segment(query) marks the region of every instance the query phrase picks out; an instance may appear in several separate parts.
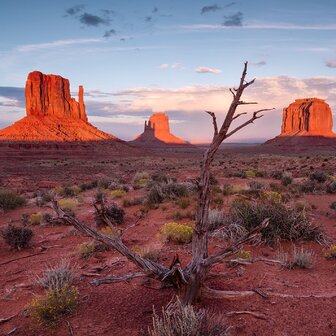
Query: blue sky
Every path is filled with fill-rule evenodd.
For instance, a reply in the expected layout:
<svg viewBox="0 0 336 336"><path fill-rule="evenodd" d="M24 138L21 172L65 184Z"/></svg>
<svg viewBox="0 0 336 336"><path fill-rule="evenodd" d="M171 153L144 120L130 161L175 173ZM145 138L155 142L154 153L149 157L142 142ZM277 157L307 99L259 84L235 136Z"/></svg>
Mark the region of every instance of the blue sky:
<svg viewBox="0 0 336 336"><path fill-rule="evenodd" d="M274 111L232 139L236 141L261 140L278 135L281 123L281 109L297 98L317 96L325 99L336 112L336 2L332 0L309 1L299 0L285 1L267 0L208 1L200 0L112 0L80 1L0 0L0 127L6 126L24 115L24 101L19 88L23 88L28 73L34 70L62 75L70 80L72 92L75 96L79 84L83 84L86 91L85 100L90 121L102 129L127 140L135 137L142 129L143 122L153 111L165 111L172 120L171 127L175 134L191 141L206 141L210 139L212 130L203 126L209 121L203 110L211 109L218 113L219 119L223 116L231 98L227 89L237 83L245 60L249 61L250 78L257 77L256 83L247 93L247 97L258 101L260 108L276 107Z"/></svg>

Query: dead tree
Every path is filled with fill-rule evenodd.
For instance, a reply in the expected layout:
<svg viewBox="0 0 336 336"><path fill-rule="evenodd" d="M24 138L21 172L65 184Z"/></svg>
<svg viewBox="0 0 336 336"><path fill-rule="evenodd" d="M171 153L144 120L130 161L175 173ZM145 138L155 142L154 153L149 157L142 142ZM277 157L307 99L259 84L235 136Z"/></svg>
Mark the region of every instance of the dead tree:
<svg viewBox="0 0 336 336"><path fill-rule="evenodd" d="M236 114L237 109L240 105L257 104L254 102L246 102L241 99L245 89L254 83L254 79L250 81L246 81L247 69L247 63L246 61L242 74L238 88L229 89L233 96L232 101L223 123L219 129L214 112L206 111L212 118L214 133L212 141L203 158L201 168L201 175L198 190L198 199L195 228L193 233L192 246L192 259L190 263L183 268L178 257L176 257L169 268L161 264L142 257L130 249L124 244L115 227L106 216L102 215L103 219L106 224L110 226L115 234L111 237L97 231L85 224L63 212L58 206L57 202L53 201L54 208L58 216L62 218L83 233L99 241L116 250L126 257L140 269L143 273L138 273L128 274L123 277L118 277L118 281L134 277L145 276L161 281L164 286L171 286L175 288L180 296L183 304L190 304L194 302L202 291L209 294L210 289L204 286L206 277L210 270L216 265L223 262L227 258L238 251L240 246L254 239L268 224L268 219L266 219L256 228L247 234L247 235L226 248L212 255L208 255L208 237L209 233L208 218L210 199L210 175L211 165L214 159L215 154L224 140L231 136L256 120L262 117L261 113L271 109L263 109L255 111L249 119L233 129L231 129L232 121L247 113L245 112ZM116 278L108 278L104 279L100 279L92 283L107 283L116 282ZM231 293L227 296L235 295ZM237 296L241 296L238 292Z"/></svg>

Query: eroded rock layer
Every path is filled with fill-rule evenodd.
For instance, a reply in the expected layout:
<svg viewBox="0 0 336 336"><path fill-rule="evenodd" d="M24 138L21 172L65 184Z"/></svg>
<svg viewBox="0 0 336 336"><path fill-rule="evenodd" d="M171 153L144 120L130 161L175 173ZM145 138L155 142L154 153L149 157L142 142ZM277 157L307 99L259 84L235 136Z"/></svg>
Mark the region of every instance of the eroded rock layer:
<svg viewBox="0 0 336 336"><path fill-rule="evenodd" d="M57 75L46 75L37 71L29 73L27 80L25 89L26 105L26 112L27 116L8 127L0 131L0 140L31 141L87 141L107 139L116 139L115 137L99 130L88 122L84 102L84 89L79 85L78 102L71 96L69 80Z"/></svg>

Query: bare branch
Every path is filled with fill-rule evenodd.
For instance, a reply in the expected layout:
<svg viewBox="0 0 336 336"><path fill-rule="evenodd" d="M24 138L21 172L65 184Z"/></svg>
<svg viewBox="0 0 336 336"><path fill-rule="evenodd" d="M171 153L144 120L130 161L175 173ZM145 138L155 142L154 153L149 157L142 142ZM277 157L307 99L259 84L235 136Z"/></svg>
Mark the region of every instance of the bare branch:
<svg viewBox="0 0 336 336"><path fill-rule="evenodd" d="M231 316L245 314L250 315L258 319L267 320L267 318L265 314L257 312L251 311L231 311L226 313L227 316Z"/></svg>
<svg viewBox="0 0 336 336"><path fill-rule="evenodd" d="M233 130L226 135L225 139L228 138L243 128L252 123L256 120L262 117L264 115L258 115L259 113L269 111L274 110L274 108L270 109L262 109L254 112L252 117L244 123Z"/></svg>
<svg viewBox="0 0 336 336"><path fill-rule="evenodd" d="M221 262L227 257L237 252L240 246L254 239L260 232L262 230L268 226L269 222L269 218L266 218L261 224L254 229L252 230L248 233L242 238L234 243L230 246L207 258L204 263L204 266L209 268Z"/></svg>
<svg viewBox="0 0 336 336"><path fill-rule="evenodd" d="M232 121L238 118L243 115L246 115L248 113L246 112L242 112L244 113L240 113L236 115L232 118Z"/></svg>
<svg viewBox="0 0 336 336"><path fill-rule="evenodd" d="M218 129L216 117L214 112L208 111L204 111L207 113L212 117L213 121L214 133L214 137L218 135Z"/></svg>
<svg viewBox="0 0 336 336"><path fill-rule="evenodd" d="M231 88L228 90L232 93L233 97L234 99L236 95L234 91L237 91L237 89Z"/></svg>
<svg viewBox="0 0 336 336"><path fill-rule="evenodd" d="M252 102L238 101L238 105L245 105L258 104L257 102Z"/></svg>
<svg viewBox="0 0 336 336"><path fill-rule="evenodd" d="M90 284L98 286L102 284L106 284L120 282L128 280L135 278L147 276L145 273L137 272L139 273L132 273L121 276L110 277L106 278L97 279L90 282Z"/></svg>

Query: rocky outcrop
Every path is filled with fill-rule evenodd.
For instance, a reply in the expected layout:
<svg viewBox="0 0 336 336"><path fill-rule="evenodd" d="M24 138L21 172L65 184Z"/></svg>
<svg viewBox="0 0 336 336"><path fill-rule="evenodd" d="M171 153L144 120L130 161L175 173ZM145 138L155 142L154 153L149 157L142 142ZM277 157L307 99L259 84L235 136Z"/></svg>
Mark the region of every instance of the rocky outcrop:
<svg viewBox="0 0 336 336"><path fill-rule="evenodd" d="M303 99L298 99L283 110L283 119L281 129L281 134L273 139L267 141L264 145L271 145L286 148L291 148L291 150L302 148L334 148L336 145L336 136L332 130L333 125L331 108L324 100L316 98L305 98Z"/></svg>
<svg viewBox="0 0 336 336"><path fill-rule="evenodd" d="M167 115L163 112L159 112L152 115L151 116L148 121L145 121L144 132L135 138L132 142L142 144L152 145L159 144L167 144L184 145L188 143L170 133L169 123L169 119Z"/></svg>
<svg viewBox="0 0 336 336"><path fill-rule="evenodd" d="M329 137L334 135L332 131L333 124L332 119L332 113L329 105L324 100L316 98L307 98L303 99L298 99L283 110L283 118L281 132L281 136L324 136Z"/></svg>
<svg viewBox="0 0 336 336"><path fill-rule="evenodd" d="M79 119L87 121L87 119L83 97L84 93L83 87L80 85L78 94L79 102L70 96L70 87L69 80L57 75L46 75L36 71L29 73L27 80L25 90L27 116L53 116L61 118L68 118Z"/></svg>
<svg viewBox="0 0 336 336"><path fill-rule="evenodd" d="M70 87L69 80L57 75L46 75L36 71L29 73L27 80L25 89L26 103L26 110L27 116L8 127L0 131L0 140L31 141L87 141L107 139L116 139L115 137L99 130L88 122L84 102L84 89L79 85L78 102L70 95Z"/></svg>

